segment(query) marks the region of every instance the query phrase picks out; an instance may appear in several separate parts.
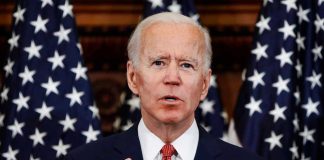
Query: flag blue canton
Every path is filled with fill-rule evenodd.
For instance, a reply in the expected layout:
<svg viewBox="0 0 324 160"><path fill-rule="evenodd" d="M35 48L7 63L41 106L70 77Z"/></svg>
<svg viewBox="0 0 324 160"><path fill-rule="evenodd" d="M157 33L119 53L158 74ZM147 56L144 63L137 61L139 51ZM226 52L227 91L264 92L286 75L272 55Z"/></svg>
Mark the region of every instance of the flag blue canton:
<svg viewBox="0 0 324 160"><path fill-rule="evenodd" d="M86 73L87 69L83 65L81 53L81 46L78 42L74 17L72 11L73 7L68 0L42 0L38 1L30 0L22 0L17 2L15 10L13 14L13 29L11 38L8 40L10 52L7 63L4 67L5 73L5 82L1 94L0 121L0 147L1 159L15 160L16 159L54 159L61 158L74 148L81 145L97 139L100 134L99 129L98 110L94 105L90 85Z"/></svg>
<svg viewBox="0 0 324 160"><path fill-rule="evenodd" d="M227 133L228 124L227 123L227 115L225 111L223 111L220 100L217 87L216 77L217 76L213 75L210 82L210 86L208 94L205 100L201 102L195 113L197 122L200 124L208 131L212 134L218 137L226 137ZM173 12L180 13L189 17L193 19L198 22L199 20L199 16L194 5L194 1L190 0L146 0L144 6L144 17L146 17L157 13L164 12ZM119 131L123 131L128 129L133 123L137 121L141 118L140 107L140 101L138 97L132 94L128 88L124 95L124 99L120 108L118 115L120 116L116 118L114 125L115 130Z"/></svg>
<svg viewBox="0 0 324 160"><path fill-rule="evenodd" d="M247 68L243 84L235 113L235 124L238 135L244 147L251 149L266 159L324 159L324 132L321 126L324 122L323 112L324 106L324 94L323 83L324 63L323 56L324 34L324 0L318 0L310 1L308 0L264 0L262 6L256 26L256 34L254 40L254 47L251 52L251 62Z"/></svg>

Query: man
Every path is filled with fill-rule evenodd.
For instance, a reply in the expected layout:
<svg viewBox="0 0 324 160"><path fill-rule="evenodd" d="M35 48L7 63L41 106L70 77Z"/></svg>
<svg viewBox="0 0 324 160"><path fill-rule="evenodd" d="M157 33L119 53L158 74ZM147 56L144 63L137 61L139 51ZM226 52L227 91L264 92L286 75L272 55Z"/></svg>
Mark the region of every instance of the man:
<svg viewBox="0 0 324 160"><path fill-rule="evenodd" d="M179 14L171 13L160 13L147 18L140 23L135 30L129 42L128 51L127 75L128 85L132 92L139 95L141 109L142 119L126 132L102 139L82 147L70 153L66 159L101 159L122 160L126 159L130 160L191 160L195 159L200 160L229 159L259 159L258 157L242 149L226 143L211 136L201 127L197 125L194 117L194 113L200 101L204 99L208 91L211 72L210 66L212 54L208 32L197 23L189 18Z"/></svg>

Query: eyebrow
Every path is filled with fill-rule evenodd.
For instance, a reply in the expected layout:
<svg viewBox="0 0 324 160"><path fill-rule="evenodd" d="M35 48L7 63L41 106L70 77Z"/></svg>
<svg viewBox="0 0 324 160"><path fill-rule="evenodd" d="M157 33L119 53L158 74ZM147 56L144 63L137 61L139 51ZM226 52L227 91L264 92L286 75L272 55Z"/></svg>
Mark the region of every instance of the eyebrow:
<svg viewBox="0 0 324 160"><path fill-rule="evenodd" d="M149 61L154 61L160 59L170 59L170 56L166 56L162 55L161 56L157 56L153 57L154 56L148 56Z"/></svg>
<svg viewBox="0 0 324 160"><path fill-rule="evenodd" d="M199 64L197 59L196 58L188 57L185 56L183 57L178 58L175 60L180 61L187 61L192 62L196 65L197 65ZM148 57L149 61L153 61L161 59L170 59L170 56L160 55L162 56L158 56L154 57L150 56Z"/></svg>

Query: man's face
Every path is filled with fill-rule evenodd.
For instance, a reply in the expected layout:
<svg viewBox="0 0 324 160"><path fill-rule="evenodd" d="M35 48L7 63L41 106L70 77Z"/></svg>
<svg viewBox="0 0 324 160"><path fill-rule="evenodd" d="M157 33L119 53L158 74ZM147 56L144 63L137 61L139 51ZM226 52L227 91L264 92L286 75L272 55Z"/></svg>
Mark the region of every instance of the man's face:
<svg viewBox="0 0 324 160"><path fill-rule="evenodd" d="M158 23L150 26L143 32L141 42L142 46L138 66L134 67L130 61L128 64L128 82L130 87L134 93L139 95L141 102L141 111L144 121L159 122L166 124L175 124L193 120L194 116L194 112L198 105L200 100L204 99L208 90L210 74L211 71L205 72L203 67L204 57L202 52L204 48L203 37L202 33L192 25L186 24L166 24Z"/></svg>

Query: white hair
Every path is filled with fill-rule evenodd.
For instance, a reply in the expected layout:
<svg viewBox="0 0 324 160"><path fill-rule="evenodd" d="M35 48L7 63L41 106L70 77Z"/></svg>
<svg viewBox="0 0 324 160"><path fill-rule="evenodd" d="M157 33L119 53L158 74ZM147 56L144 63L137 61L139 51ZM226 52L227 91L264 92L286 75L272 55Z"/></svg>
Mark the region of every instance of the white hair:
<svg viewBox="0 0 324 160"><path fill-rule="evenodd" d="M205 60L204 61L204 68L206 72L209 68L210 68L212 56L211 42L210 37L208 31L204 28L198 23L192 19L183 15L176 13L168 12L164 12L162 13L156 14L146 18L138 24L129 41L127 49L128 51L128 58L131 60L135 67L138 66L139 60L139 55L141 47L141 37L144 30L154 24L159 23L172 23L179 24L179 23L192 25L198 28L201 33L203 33L205 46L204 53Z"/></svg>

